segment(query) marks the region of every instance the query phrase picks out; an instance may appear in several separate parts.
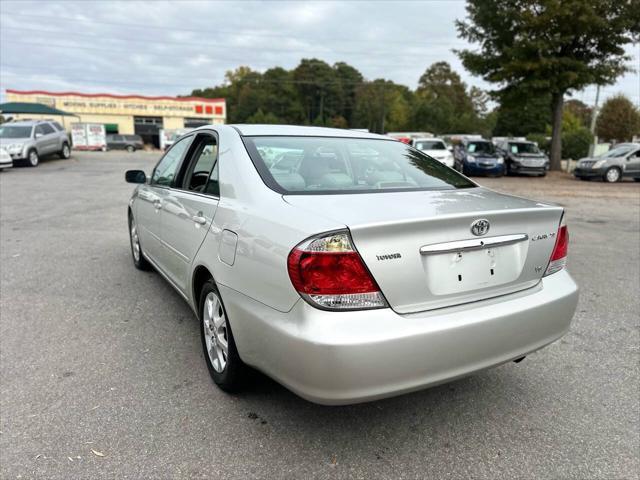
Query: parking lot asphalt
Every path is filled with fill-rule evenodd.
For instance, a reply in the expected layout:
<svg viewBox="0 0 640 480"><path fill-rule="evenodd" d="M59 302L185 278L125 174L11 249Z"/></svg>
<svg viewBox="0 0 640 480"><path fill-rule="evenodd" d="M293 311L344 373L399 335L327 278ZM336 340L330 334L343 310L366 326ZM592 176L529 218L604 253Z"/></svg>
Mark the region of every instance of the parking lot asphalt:
<svg viewBox="0 0 640 480"><path fill-rule="evenodd" d="M560 341L516 364L510 363L449 384L382 401L343 407L322 407L303 400L260 374L243 394L227 395L213 385L202 357L197 320L185 303L157 273L136 271L131 264L125 211L132 187L124 182L124 170L132 168L152 169L158 153L75 153L72 159L44 161L38 168L18 168L0 173L0 478L92 478L363 478L517 478L634 479L640 477L640 183L580 182L560 173L543 178L476 179L481 184L514 194L565 205L571 234L569 269L581 288L579 306L570 332Z"/></svg>

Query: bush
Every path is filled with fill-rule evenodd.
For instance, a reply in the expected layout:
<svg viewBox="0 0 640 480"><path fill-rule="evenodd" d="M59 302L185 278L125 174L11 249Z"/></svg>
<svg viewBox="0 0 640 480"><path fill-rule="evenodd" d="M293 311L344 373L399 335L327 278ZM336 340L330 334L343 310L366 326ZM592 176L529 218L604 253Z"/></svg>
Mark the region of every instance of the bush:
<svg viewBox="0 0 640 480"><path fill-rule="evenodd" d="M593 136L588 129L584 127L580 127L568 132L562 134L562 157L566 159L572 159L576 160L588 156L589 148L593 141Z"/></svg>

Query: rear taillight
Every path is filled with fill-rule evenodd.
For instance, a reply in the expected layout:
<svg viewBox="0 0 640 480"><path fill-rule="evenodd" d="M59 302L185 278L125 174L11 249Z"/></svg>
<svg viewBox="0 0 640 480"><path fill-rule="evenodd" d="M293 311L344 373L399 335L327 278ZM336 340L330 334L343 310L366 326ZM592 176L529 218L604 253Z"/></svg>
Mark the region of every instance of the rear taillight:
<svg viewBox="0 0 640 480"><path fill-rule="evenodd" d="M559 227L556 237L556 242L553 251L551 255L549 264L545 273L545 276L555 273L563 269L566 265L566 258L568 253L569 235L568 229L563 219Z"/></svg>
<svg viewBox="0 0 640 480"><path fill-rule="evenodd" d="M341 231L309 239L296 246L289 254L287 263L289 276L294 287L304 299L314 306L325 309L336 310L380 308L388 306L378 286L351 242L348 232Z"/></svg>

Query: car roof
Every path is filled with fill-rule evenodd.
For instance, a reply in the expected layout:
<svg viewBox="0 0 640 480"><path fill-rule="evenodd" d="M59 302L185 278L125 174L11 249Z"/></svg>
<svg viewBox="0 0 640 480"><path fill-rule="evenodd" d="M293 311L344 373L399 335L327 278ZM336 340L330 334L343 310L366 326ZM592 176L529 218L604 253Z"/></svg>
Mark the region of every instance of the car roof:
<svg viewBox="0 0 640 480"><path fill-rule="evenodd" d="M38 120L25 120L23 121L8 122L2 125L7 126L33 126L39 123L42 123L46 121Z"/></svg>
<svg viewBox="0 0 640 480"><path fill-rule="evenodd" d="M243 124L228 125L234 128L243 136L309 136L330 137L363 138L381 139L393 141L397 141L388 136L344 129L339 129L323 127L296 126L288 125Z"/></svg>
<svg viewBox="0 0 640 480"><path fill-rule="evenodd" d="M444 140L438 137L421 137L419 138L414 138L413 141L439 141L445 143Z"/></svg>

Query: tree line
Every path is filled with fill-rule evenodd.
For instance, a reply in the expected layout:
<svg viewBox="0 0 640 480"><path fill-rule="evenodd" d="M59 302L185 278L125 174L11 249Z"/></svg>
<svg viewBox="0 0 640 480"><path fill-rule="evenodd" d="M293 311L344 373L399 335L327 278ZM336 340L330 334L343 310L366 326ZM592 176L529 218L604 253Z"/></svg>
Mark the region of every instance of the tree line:
<svg viewBox="0 0 640 480"><path fill-rule="evenodd" d="M277 66L261 73L244 65L226 73L224 85L193 90L192 95L208 98L225 98L227 103L227 119L229 123L254 123L310 125L344 128L361 128L380 133L392 131L423 131L437 134L481 134L485 136L526 136L537 141L543 147L549 147L551 132L551 99L549 94L526 95L522 92L513 91L497 96L490 103L490 94L476 87L468 87L447 62L437 62L428 67L420 78L416 90L385 79L366 80L356 68L342 61L332 65L317 59L304 59L291 71ZM620 95L608 99L601 108L595 132L602 141L625 141L640 133L640 112L627 97ZM578 99L571 99L566 102L563 114L563 154L567 159L585 156L593 139L589 130L593 109Z"/></svg>
<svg viewBox="0 0 640 480"><path fill-rule="evenodd" d="M291 71L277 66L260 73L245 65L226 73L224 85L192 91L192 95L210 98L226 98L229 123L274 123L325 126L341 128L363 128L378 133L393 131L427 131L437 133L490 133L492 126L487 109L488 95L476 87L468 87L446 61L434 63L421 75L416 91L387 79L366 80L358 69L344 62L330 65L320 59L304 59Z"/></svg>

